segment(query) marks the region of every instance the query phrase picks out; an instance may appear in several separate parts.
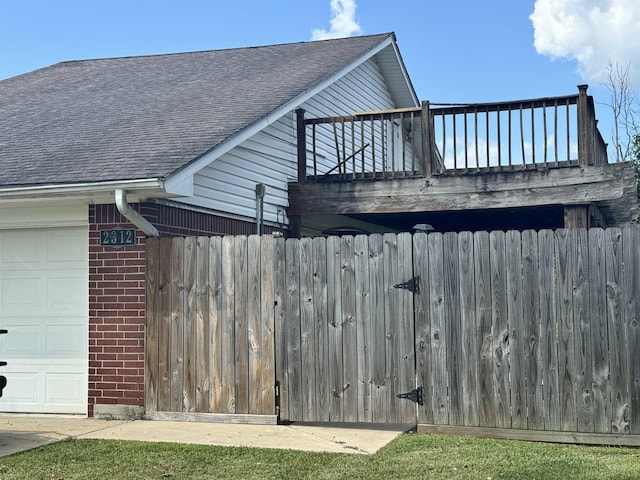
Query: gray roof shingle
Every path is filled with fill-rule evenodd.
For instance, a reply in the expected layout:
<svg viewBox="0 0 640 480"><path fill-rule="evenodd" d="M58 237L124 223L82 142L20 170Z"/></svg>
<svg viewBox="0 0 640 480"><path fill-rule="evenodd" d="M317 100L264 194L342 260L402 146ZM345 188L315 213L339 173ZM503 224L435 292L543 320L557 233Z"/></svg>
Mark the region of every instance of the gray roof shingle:
<svg viewBox="0 0 640 480"><path fill-rule="evenodd" d="M165 177L205 153L236 132L258 120L349 64L387 39L392 33L341 39L246 48L173 54L64 62L8 79L0 82L0 185L11 186L122 180Z"/></svg>

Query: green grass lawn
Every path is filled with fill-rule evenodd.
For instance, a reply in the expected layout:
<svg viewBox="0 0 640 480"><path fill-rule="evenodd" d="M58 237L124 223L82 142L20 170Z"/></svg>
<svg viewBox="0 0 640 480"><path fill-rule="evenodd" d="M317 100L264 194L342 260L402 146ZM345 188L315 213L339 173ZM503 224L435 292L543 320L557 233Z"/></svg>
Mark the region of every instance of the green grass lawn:
<svg viewBox="0 0 640 480"><path fill-rule="evenodd" d="M373 456L301 452L297 451L103 440L68 440L0 459L0 479L39 479L46 480L97 479L307 479L463 479L485 480L550 479L559 480L640 479L640 449L632 448L574 446L434 435L405 434Z"/></svg>

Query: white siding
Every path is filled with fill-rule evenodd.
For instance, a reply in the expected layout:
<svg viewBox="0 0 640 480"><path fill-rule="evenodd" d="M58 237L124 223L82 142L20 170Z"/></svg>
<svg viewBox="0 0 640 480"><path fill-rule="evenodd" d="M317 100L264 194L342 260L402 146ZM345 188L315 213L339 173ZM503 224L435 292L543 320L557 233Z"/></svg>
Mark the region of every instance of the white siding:
<svg viewBox="0 0 640 480"><path fill-rule="evenodd" d="M253 137L214 161L194 176L194 197L179 200L190 204L212 209L222 213L249 220L256 218L255 184L263 182L266 186L264 213L265 222L276 224L283 221L283 213L288 204L287 183L297 177L296 117L293 110ZM306 117L345 115L358 111L393 108L394 104L383 77L375 61L371 59L333 84L300 106L307 111Z"/></svg>
<svg viewBox="0 0 640 480"><path fill-rule="evenodd" d="M374 59L372 59L360 66L360 67L305 103L300 107L306 110L308 118L341 115L350 115L357 111L364 111L391 108L395 106L383 77Z"/></svg>

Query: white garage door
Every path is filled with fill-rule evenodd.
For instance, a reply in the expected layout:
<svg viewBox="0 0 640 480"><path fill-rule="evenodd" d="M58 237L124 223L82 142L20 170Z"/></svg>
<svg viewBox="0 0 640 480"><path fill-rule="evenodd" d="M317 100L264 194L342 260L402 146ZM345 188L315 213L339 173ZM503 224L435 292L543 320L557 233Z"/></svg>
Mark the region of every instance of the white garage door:
<svg viewBox="0 0 640 480"><path fill-rule="evenodd" d="M0 401L0 412L87 413L88 357L88 232L86 227L0 230L0 327L10 332L0 337L0 359L8 362L7 367L0 367L0 373L7 377L8 384Z"/></svg>

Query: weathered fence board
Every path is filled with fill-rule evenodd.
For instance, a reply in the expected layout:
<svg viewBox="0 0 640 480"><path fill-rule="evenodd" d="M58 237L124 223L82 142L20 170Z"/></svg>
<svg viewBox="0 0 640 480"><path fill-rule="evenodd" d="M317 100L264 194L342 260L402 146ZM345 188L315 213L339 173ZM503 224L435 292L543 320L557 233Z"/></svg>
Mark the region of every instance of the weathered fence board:
<svg viewBox="0 0 640 480"><path fill-rule="evenodd" d="M491 304L491 289L489 256L483 253L489 251L489 234L485 232L478 232L474 237L474 269L476 281L476 311L478 328L477 333L481 346L478 357L479 409L480 414L479 423L481 427L496 427L495 419L493 381L493 360L492 337Z"/></svg>
<svg viewBox="0 0 640 480"><path fill-rule="evenodd" d="M611 433L610 386L608 328L606 305L606 296L607 292L606 277L607 270L606 263L605 235L602 229L594 229L589 232L589 279L590 317L593 356L592 357L593 371L592 378L594 433Z"/></svg>
<svg viewBox="0 0 640 480"><path fill-rule="evenodd" d="M611 409L612 413L611 430L613 434L624 433L629 433L629 425L627 417L628 406L627 402L628 394L626 380L628 373L627 357L623 354L627 345L626 334L626 321L624 317L622 299L623 290L622 239L622 232L615 227L606 231L606 293L608 332L609 341L608 345L609 365L611 380Z"/></svg>
<svg viewBox="0 0 640 480"><path fill-rule="evenodd" d="M374 354L372 360L370 378L372 393L372 403L371 403L373 422L385 422L388 406L387 400L389 388L386 381L386 356L382 354L386 347L386 339L384 308L383 246L383 240L381 235L373 235L369 237L370 259L369 265L371 296L371 331L372 339L371 343Z"/></svg>
<svg viewBox="0 0 640 480"><path fill-rule="evenodd" d="M593 358L592 339L592 330L589 300L588 267L588 242L586 230L577 230L573 233L576 240L575 244L573 268L572 274L574 314L575 349L573 353L577 363L576 367L578 419L578 432L594 432L594 424L593 376L592 363Z"/></svg>
<svg viewBox="0 0 640 480"><path fill-rule="evenodd" d="M288 383L286 380L288 376L287 367L287 347L284 333L285 331L285 311L284 304L286 296L285 269L285 242L281 240L274 242L274 330L274 347L275 373L277 393L276 400L276 411L286 419L288 416L288 401L283 402L282 398L287 398L288 394ZM280 332L276 336L275 332Z"/></svg>
<svg viewBox="0 0 640 480"><path fill-rule="evenodd" d="M341 300L342 310L341 314L342 335L343 389L343 420L349 422L358 422L358 384L360 383L358 375L359 352L357 348L357 327L355 285L356 278L353 237L344 235L341 239L340 261L341 281L342 286L341 290L342 296Z"/></svg>
<svg viewBox="0 0 640 480"><path fill-rule="evenodd" d="M159 281L161 265L158 249L150 249L147 253L147 271L145 289L146 303L145 354L145 405L147 409L157 409L158 394L159 354L159 312L161 307Z"/></svg>
<svg viewBox="0 0 640 480"><path fill-rule="evenodd" d="M449 388L449 422L455 424L464 423L464 406L465 393L463 389L462 377L465 366L462 348L462 339L465 334L460 323L461 315L460 302L459 279L458 235L452 232L447 232L443 238L443 259L444 271L443 286L445 291L449 292L444 303L444 321L446 332L445 336L447 356L447 380Z"/></svg>
<svg viewBox="0 0 640 480"><path fill-rule="evenodd" d="M298 312L300 308L299 286L300 282L300 265L298 261L293 261L299 257L300 243L294 240L286 240L285 259L286 270L285 274L286 296L284 308L284 317L282 334L286 347L281 360L286 367L286 377L282 378L281 400L287 407L289 418L304 418L303 413L304 400L301 380L302 364L300 340L301 336L301 325L295 319L290 317L294 312ZM292 399L299 399L302 401L289 401ZM307 395L312 393L307 391Z"/></svg>
<svg viewBox="0 0 640 480"><path fill-rule="evenodd" d="M221 276L219 280L222 290L219 306L219 316L216 324L216 336L219 340L216 350L219 354L215 357L218 362L216 369L220 374L216 383L218 394L219 407L224 413L234 414L238 412L252 413L249 407L251 401L248 375L250 362L249 355L248 305L248 258L249 254L246 237L229 238L225 237L219 246L222 250L221 264L218 271Z"/></svg>
<svg viewBox="0 0 640 480"><path fill-rule="evenodd" d="M357 325L356 351L361 353L358 357L358 362L357 366L358 372L357 400L358 422L369 422L373 420L371 404L371 366L373 353L371 343L371 323L372 313L370 300L371 296L370 280L368 237L361 235L354 238L355 272L355 317Z"/></svg>
<svg viewBox="0 0 640 480"><path fill-rule="evenodd" d="M580 230L394 234L296 239L251 236L150 239L148 243L145 403L150 418L220 415L228 421L270 421L278 412L282 421L409 423L492 432L532 432L532 438L575 438L600 440L608 435L628 443L640 433L640 227L623 228ZM407 398L416 387L422 387L424 405L418 406Z"/></svg>
<svg viewBox="0 0 640 480"><path fill-rule="evenodd" d="M147 406L146 410L170 410L170 382L169 363L171 359L169 344L170 340L171 304L171 261L159 261L158 266L157 301L156 318L153 322L157 329L158 347L158 355L157 374L154 376L155 364L148 365L146 370L147 388L154 388L147 383L155 376L157 383L157 396L150 406ZM172 258L172 241L168 238L158 239L159 252L155 256L160 259L165 258ZM147 335L155 335L155 333L147 332Z"/></svg>
<svg viewBox="0 0 640 480"><path fill-rule="evenodd" d="M258 380L258 386L260 390L259 406L256 413L276 411L275 381L275 345L274 341L275 329L275 318L274 303L275 299L274 286L274 241L260 241L261 280L261 294L260 336L258 340L261 347L261 354L258 361L261 367L261 375Z"/></svg>
<svg viewBox="0 0 640 480"><path fill-rule="evenodd" d="M429 317L430 321L430 336L431 368L430 373L433 383L432 395L427 404L433 411L434 424L449 424L449 416L448 388L445 310L444 271L443 261L444 257L443 244L443 237L440 233L428 236L429 269L428 273L429 283L423 286L423 290L429 295L430 307Z"/></svg>
<svg viewBox="0 0 640 480"><path fill-rule="evenodd" d="M326 393L330 391L329 374L328 335L327 310L328 306L327 299L327 285L326 242L324 238L313 238L313 257L312 261L313 281L313 309L315 321L315 330L316 344L314 348L316 357L315 368L315 375L316 389L314 393L316 400L315 420L320 421L329 421L329 407L332 397Z"/></svg>
<svg viewBox="0 0 640 480"><path fill-rule="evenodd" d="M328 321L329 379L330 393L329 412L331 421L340 422L343 418L343 394L345 390L342 348L342 293L340 254L340 237L329 237L327 241L327 283ZM312 375L312 372L303 372L307 375ZM329 392L322 392L326 396Z"/></svg>
<svg viewBox="0 0 640 480"><path fill-rule="evenodd" d="M424 321L415 323L415 333L416 379L417 384L423 387L425 408L418 408L417 422L430 424L434 423L434 415L432 402L433 394L433 389L431 369L432 364L431 357L431 343L430 298L425 287L431 284L429 277L429 255L428 251L429 245L427 235L414 236L413 246L414 272L419 273L421 284L421 294L415 296L415 318L424 318Z"/></svg>
<svg viewBox="0 0 640 480"><path fill-rule="evenodd" d="M457 268L459 272L459 290L460 306L459 310L460 320L460 339L462 367L460 373L462 390L464 395L462 402L464 408L463 415L464 424L479 426L479 405L478 398L479 386L478 379L479 357L478 353L481 349L482 340L476 333L478 329L476 312L475 283L475 274L473 256L474 241L471 232L461 232L458 239L458 261Z"/></svg>
<svg viewBox="0 0 640 480"><path fill-rule="evenodd" d="M313 304L313 269L307 267L312 265L312 238L302 238L300 242L299 258L298 265L299 269L300 307L300 352L306 352L301 357L301 372L314 371L318 360L316 348L316 329ZM314 418L316 407L316 377L312 375L302 375L301 385L303 402L302 407L302 417L306 419Z"/></svg>
<svg viewBox="0 0 640 480"><path fill-rule="evenodd" d="M209 405L210 411L228 413L222 405L222 351L224 344L222 337L223 311L227 312L226 307L228 303L226 294L228 287L222 284L222 259L227 257L231 254L229 250L232 246L226 240L223 248L222 237L213 237L209 242L209 267L208 271L209 287L207 298L209 313L208 321L209 325L209 336L210 340L209 349ZM227 271L226 278L233 272ZM225 348L229 348L228 344Z"/></svg>
<svg viewBox="0 0 640 480"><path fill-rule="evenodd" d="M184 289L183 265L184 259L184 238L173 238L171 256L171 280L170 293L171 305L169 327L169 371L170 375L169 382L169 411L183 411L184 361L184 297L182 293Z"/></svg>
<svg viewBox="0 0 640 480"><path fill-rule="evenodd" d="M635 434L640 434L640 247L640 230L627 228L623 234L623 258L624 272L623 285L625 312L627 339L627 351L621 355L628 358L627 363L629 370L626 382L628 389L628 416L630 424L630 433ZM619 344L618 348L623 347Z"/></svg>
<svg viewBox="0 0 640 480"><path fill-rule="evenodd" d="M555 269L556 248L554 234L551 230L538 232L538 282L540 330L536 333L540 343L541 359L538 382L542 387L540 392L544 418L543 429L557 431L561 430L561 404L560 387L559 338L559 318L557 305L559 288L559 270Z"/></svg>
<svg viewBox="0 0 640 480"><path fill-rule="evenodd" d="M183 333L186 338L197 338L196 333L196 249L196 237L185 238L184 249L184 293L185 297L184 308L184 331ZM184 341L184 376L183 399L184 404L183 409L186 412L195 412L196 394L196 354L195 349L198 344L203 342L196 342Z"/></svg>
<svg viewBox="0 0 640 480"><path fill-rule="evenodd" d="M208 302L210 287L209 278L210 244L216 240L205 237L198 237L196 246L197 250L196 256L199 261L196 262L196 303L195 307L196 325L196 338L210 339L209 308ZM196 396L195 411L208 411L210 407L210 364L209 359L212 343L211 340L196 342L195 353L197 361L196 372Z"/></svg>
<svg viewBox="0 0 640 480"><path fill-rule="evenodd" d="M506 276L505 261L505 233L500 231L492 231L490 235L491 296L492 327L493 370L494 401L493 408L497 428L511 428L509 385L509 330L507 314Z"/></svg>
<svg viewBox="0 0 640 480"><path fill-rule="evenodd" d="M571 275L573 260L574 243L575 238L569 237L569 231L561 230L556 233L555 264L555 270L557 277L557 288L558 296L556 305L559 336L558 341L558 356L560 400L559 406L561 422L560 429L564 431L577 431L576 383L576 358L574 347L578 330L574 330L573 307L573 279Z"/></svg>
<svg viewBox="0 0 640 480"><path fill-rule="evenodd" d="M526 398L527 394L526 383L528 371L527 354L524 341L528 326L524 321L523 300L522 239L519 231L507 231L505 241L506 282L507 302L506 316L508 319L509 371L522 372L522 374L511 376L510 381L510 388L511 428L522 429L527 429L528 418Z"/></svg>
<svg viewBox="0 0 640 480"><path fill-rule="evenodd" d="M524 359L523 370L526 374L525 384L526 390L526 424L523 428L538 430L544 430L543 384L544 372L542 350L544 345L543 338L545 334L541 327L540 290L538 236L535 231L524 231L521 236L522 240L522 328L520 335L524 350Z"/></svg>

